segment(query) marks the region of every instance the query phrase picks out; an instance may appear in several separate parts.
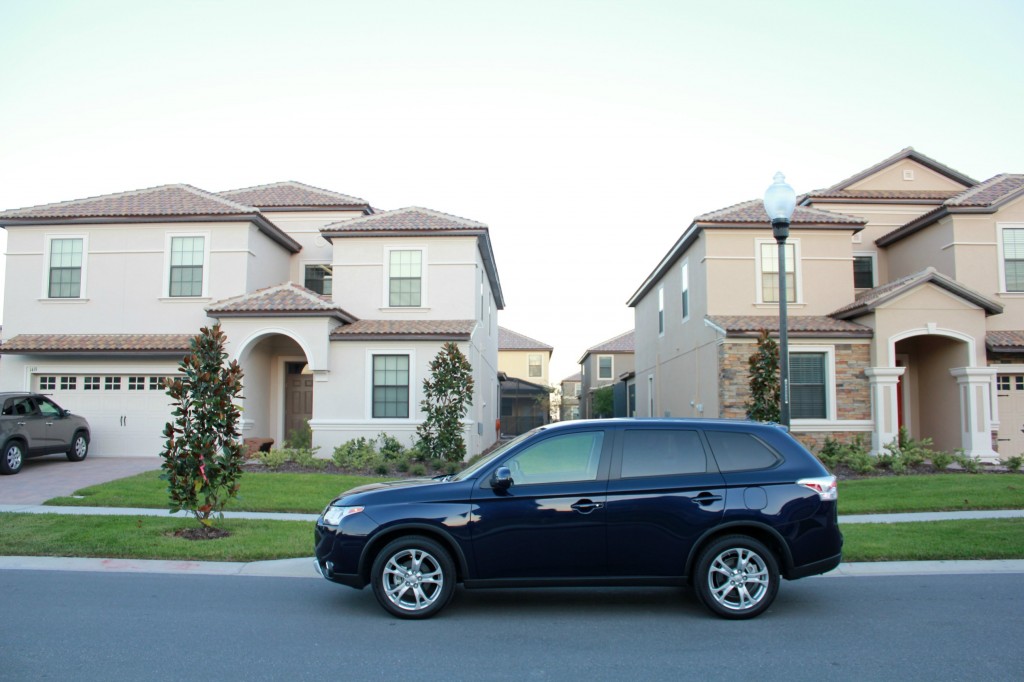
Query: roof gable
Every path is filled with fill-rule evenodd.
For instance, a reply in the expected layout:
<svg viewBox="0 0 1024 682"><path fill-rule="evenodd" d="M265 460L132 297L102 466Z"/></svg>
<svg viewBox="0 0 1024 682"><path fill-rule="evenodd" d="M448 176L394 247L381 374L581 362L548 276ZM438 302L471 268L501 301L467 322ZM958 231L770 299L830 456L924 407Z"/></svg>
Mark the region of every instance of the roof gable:
<svg viewBox="0 0 1024 682"><path fill-rule="evenodd" d="M840 319L850 319L868 314L915 289L927 284L931 284L960 298L969 303L985 310L986 315L1000 314L1003 310L1003 306L947 276L939 272L933 266L922 271L906 276L881 286L860 293L852 303L833 312L830 316Z"/></svg>
<svg viewBox="0 0 1024 682"><path fill-rule="evenodd" d="M329 316L348 323L355 322L356 318L329 300L324 299L314 292L291 282L285 283L214 303L206 308L207 313L213 317L292 316Z"/></svg>
<svg viewBox="0 0 1024 682"><path fill-rule="evenodd" d="M577 363L582 364L589 355L600 353L601 354L626 353L631 354L635 352L635 330L631 330L624 333L601 342L585 351Z"/></svg>
<svg viewBox="0 0 1024 682"><path fill-rule="evenodd" d="M0 214L0 221L12 220L33 220L93 218L189 216L246 215L259 212L254 207L184 184L172 184L155 187L5 211Z"/></svg>
<svg viewBox="0 0 1024 682"><path fill-rule="evenodd" d="M937 174L937 175L963 187L970 187L978 183L974 179L939 162L919 152L912 147L908 147L870 167L861 171L830 187L826 191L832 191L858 189L864 190L871 189L885 189L880 187L872 187L871 180L885 174L885 172L906 161L910 161ZM955 189L954 187L933 189Z"/></svg>
<svg viewBox="0 0 1024 682"><path fill-rule="evenodd" d="M293 181L286 181L251 187L224 191L217 193L221 196L269 211L305 209L323 210L328 208L335 209L339 208L371 212L368 203L362 199Z"/></svg>

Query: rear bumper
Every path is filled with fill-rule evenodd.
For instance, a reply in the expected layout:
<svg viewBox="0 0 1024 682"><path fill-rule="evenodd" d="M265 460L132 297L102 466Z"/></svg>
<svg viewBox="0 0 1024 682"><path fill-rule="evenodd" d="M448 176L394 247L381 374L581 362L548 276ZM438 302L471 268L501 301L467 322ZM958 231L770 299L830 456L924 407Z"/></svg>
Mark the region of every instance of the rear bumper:
<svg viewBox="0 0 1024 682"><path fill-rule="evenodd" d="M794 580L805 577L822 574L835 569L841 562L842 556L841 552L833 556L825 559L800 566L794 567L788 572L787 579Z"/></svg>

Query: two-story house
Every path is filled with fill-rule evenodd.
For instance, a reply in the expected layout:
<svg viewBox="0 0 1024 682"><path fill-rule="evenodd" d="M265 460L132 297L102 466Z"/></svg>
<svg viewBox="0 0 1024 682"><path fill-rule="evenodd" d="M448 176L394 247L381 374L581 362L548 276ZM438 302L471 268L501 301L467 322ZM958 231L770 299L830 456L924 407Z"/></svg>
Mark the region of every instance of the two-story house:
<svg viewBox="0 0 1024 682"><path fill-rule="evenodd" d="M878 452L905 426L913 437L931 437L938 449L961 450L984 461L1019 454L1024 448L1019 435L1024 421L1024 182L1024 175L999 175L982 183L909 148L837 184L799 197L787 245L786 273L789 319L792 431L806 443L819 446L829 434L844 440L860 435ZM760 330L778 333L779 269L776 245L760 198L697 217L627 302L635 311L639 415L743 417L748 396L748 362Z"/></svg>
<svg viewBox="0 0 1024 682"><path fill-rule="evenodd" d="M580 384L579 415L583 419L609 415L597 415L594 409L594 391L605 386L620 384L620 380L626 375L634 371L634 331L630 330L588 348L578 360L580 367ZM626 416L624 399L620 396L616 403L623 405L621 409L622 416ZM625 388L625 384L621 384L620 390Z"/></svg>
<svg viewBox="0 0 1024 682"><path fill-rule="evenodd" d="M560 383L560 388L561 398L559 412L559 417L561 421L580 419L580 406L581 386L582 376L579 371L565 378Z"/></svg>
<svg viewBox="0 0 1024 682"><path fill-rule="evenodd" d="M186 185L173 185L2 212L0 224L9 231L0 390L38 390L91 420L93 455L155 456L161 448L161 431L171 412L160 378L175 375L190 338L202 326L220 322L228 338L228 354L244 368L243 435L283 439L308 422L323 457L344 440L386 432L411 444L421 417L422 382L443 342L456 342L474 367L475 389L465 428L469 453L484 451L497 438L497 312L505 306L487 225L419 207L377 212L364 200L293 182L214 193Z"/></svg>
<svg viewBox="0 0 1024 682"><path fill-rule="evenodd" d="M501 394L501 432L508 437L518 435L550 421L551 389L549 383L549 368L553 347L535 339L499 326L498 360Z"/></svg>

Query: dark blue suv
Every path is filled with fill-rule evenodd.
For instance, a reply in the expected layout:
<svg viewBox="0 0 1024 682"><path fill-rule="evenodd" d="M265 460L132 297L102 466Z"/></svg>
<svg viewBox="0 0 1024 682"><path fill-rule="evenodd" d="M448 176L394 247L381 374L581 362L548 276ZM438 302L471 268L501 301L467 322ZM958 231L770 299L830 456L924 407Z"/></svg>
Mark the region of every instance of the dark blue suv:
<svg viewBox="0 0 1024 682"><path fill-rule="evenodd" d="M538 428L510 442L454 476L376 484L354 489L331 502L316 523L315 550L318 569L329 580L360 589L369 583L382 607L402 618L427 618L439 612L452 598L457 581L467 588L490 587L594 585L692 585L701 602L716 615L733 619L752 618L767 609L775 598L781 577L795 579L830 571L841 562L842 537L837 524L836 479L802 446L779 426L740 421L661 419L617 419L567 422Z"/></svg>

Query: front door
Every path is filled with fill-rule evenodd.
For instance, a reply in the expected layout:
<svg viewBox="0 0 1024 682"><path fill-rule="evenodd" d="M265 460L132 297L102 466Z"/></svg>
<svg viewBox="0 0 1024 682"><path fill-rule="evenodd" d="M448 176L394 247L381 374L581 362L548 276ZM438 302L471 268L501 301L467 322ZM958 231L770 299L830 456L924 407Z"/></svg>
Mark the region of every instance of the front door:
<svg viewBox="0 0 1024 682"><path fill-rule="evenodd" d="M300 433L305 429L308 422L312 417L313 389L313 375L301 373L306 363L294 362L286 363L285 438L290 438L293 433Z"/></svg>

